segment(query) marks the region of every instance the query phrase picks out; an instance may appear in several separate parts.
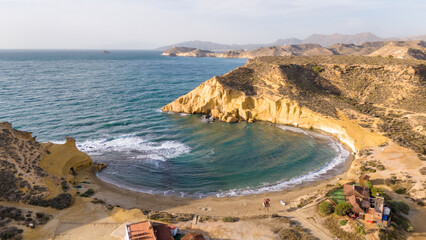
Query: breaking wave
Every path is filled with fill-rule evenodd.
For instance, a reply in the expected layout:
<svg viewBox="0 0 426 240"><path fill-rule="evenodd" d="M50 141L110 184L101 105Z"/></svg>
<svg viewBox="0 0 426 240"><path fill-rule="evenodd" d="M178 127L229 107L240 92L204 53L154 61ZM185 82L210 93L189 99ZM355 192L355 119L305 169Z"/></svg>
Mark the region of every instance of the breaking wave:
<svg viewBox="0 0 426 240"><path fill-rule="evenodd" d="M190 152L190 147L178 141L164 141L156 142L147 140L137 136L123 136L121 137L86 141L77 145L80 150L92 156L97 156L112 152L127 153L131 153L136 156L136 159L150 160L165 161L171 158L175 158L179 156Z"/></svg>
<svg viewBox="0 0 426 240"><path fill-rule="evenodd" d="M343 170L346 161L350 155L350 152L344 148L344 147L341 143L326 135L314 132L308 131L294 127L286 126L277 126L277 127L287 131L291 131L308 135L314 138L326 138L329 142L329 146L336 152L336 156L329 162L320 168L303 175L292 178L288 180L280 181L272 184L268 183L264 183L264 186L254 188L236 189L220 192L215 193L216 197L237 196L241 196L246 195L257 194L267 192L279 191L297 186L303 184L330 177L330 172L334 170Z"/></svg>

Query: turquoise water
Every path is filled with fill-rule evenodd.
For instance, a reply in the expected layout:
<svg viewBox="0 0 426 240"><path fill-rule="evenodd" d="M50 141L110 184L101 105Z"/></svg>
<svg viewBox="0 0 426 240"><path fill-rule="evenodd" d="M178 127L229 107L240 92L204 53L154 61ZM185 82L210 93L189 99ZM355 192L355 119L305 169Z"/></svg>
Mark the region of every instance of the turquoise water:
<svg viewBox="0 0 426 240"><path fill-rule="evenodd" d="M214 76L223 74L245 63L242 59L166 57L155 51L114 51L110 54L101 54L96 51L41 51L0 51L0 121L10 121L15 128L33 132L39 141L63 142L65 136L73 136L77 141L79 149L88 153L94 160L109 163L108 167L98 175L102 180L138 191L160 194L201 197L213 194L218 196L239 195L278 190L323 177L333 171L341 171L347 152L329 137L313 132L265 123L245 123L233 124L204 120L201 115L190 115L160 112L160 108Z"/></svg>

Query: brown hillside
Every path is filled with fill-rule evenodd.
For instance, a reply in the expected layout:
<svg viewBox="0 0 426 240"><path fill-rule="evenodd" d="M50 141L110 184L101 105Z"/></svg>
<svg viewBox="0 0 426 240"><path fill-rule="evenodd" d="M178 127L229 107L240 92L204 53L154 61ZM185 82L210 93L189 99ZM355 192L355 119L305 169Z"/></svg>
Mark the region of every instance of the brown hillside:
<svg viewBox="0 0 426 240"><path fill-rule="evenodd" d="M421 115L426 113L426 61L391 59L357 56L312 56L310 57L262 57L249 60L247 64L232 71L227 74L210 79L189 93L164 107L164 111L210 114L219 119L227 122L260 120L321 129L340 133L348 144L357 149L365 147L374 136L366 138L371 132L391 138L401 145L409 147L424 155L426 138L418 128L424 128L425 121L410 121L406 115ZM362 130L364 134L359 135Z"/></svg>

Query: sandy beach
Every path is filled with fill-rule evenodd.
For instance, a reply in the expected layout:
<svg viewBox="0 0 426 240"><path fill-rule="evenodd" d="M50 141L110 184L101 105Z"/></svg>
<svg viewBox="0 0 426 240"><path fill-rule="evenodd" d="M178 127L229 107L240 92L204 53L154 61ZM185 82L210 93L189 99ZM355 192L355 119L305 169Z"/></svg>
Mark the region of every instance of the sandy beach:
<svg viewBox="0 0 426 240"><path fill-rule="evenodd" d="M402 196L395 194L383 184L383 179L392 174L402 177L407 174L416 181L416 194L426 194L423 187L424 177L420 175L418 169L424 166L424 162L417 159L414 152L391 143L387 146L373 148L372 154L367 157L357 157L347 161L347 167L343 173L333 177L278 192L272 192L246 196L217 198L211 197L197 199L154 195L127 190L102 181L96 177L94 169L85 169L78 172L77 181L81 183L82 188L80 192L90 188L94 190L95 194L92 198L103 200L105 204L93 204L90 198L77 197L72 207L61 211L50 209L42 209L55 216L54 220L39 229L26 232L25 239L38 239L42 234L45 239L98 239L98 235L105 239L120 239L124 233L124 223L139 221L147 218L140 209L179 214L195 214L201 216L216 218L217 221L207 221L194 224L193 221L176 223L180 228L208 233L211 239L273 239L275 228L281 223L275 223L268 217L274 214L288 217L307 229L311 234L319 239L331 239L331 234L320 225L321 218L317 213L316 207L317 203L324 199L326 193L334 184L353 181L359 177L358 168L362 162L372 159L379 161L387 168L383 171L379 171L371 175L372 183L383 188L395 199L404 199ZM410 235L410 239L420 239L426 235L426 229L421 220L426 218L426 209L417 205L412 201L405 199L411 208L410 218L415 229L414 233ZM224 223L220 219L227 216L239 217L240 221L236 223ZM262 207L263 198L270 198L272 203L268 214ZM302 199L311 199L307 205L300 208L296 207ZM29 206L13 203L7 204L33 209L38 207ZM286 201L287 205L282 207L280 200ZM106 209L108 205L117 206L110 210ZM403 173L399 170L402 165L406 169Z"/></svg>

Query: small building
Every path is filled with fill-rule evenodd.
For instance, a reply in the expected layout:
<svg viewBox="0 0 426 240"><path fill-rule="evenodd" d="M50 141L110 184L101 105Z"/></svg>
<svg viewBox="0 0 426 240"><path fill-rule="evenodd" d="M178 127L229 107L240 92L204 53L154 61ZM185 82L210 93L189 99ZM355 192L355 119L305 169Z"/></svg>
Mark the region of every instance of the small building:
<svg viewBox="0 0 426 240"><path fill-rule="evenodd" d="M126 225L126 240L174 240L171 230L169 226L165 224L148 221L144 221L142 222L134 223Z"/></svg>
<svg viewBox="0 0 426 240"><path fill-rule="evenodd" d="M353 185L345 184L344 187L344 191L345 201L353 206L352 207L351 211L357 215L360 219L364 220L369 223L377 222L381 223L386 226L388 226L390 219L390 209L385 206L384 198L378 196L375 198L370 198L370 192L368 188Z"/></svg>
<svg viewBox="0 0 426 240"><path fill-rule="evenodd" d="M350 196L353 196L361 202L364 200L369 200L370 196L370 192L368 188L355 185L353 185L345 184L343 189L344 191L344 195L346 199Z"/></svg>

